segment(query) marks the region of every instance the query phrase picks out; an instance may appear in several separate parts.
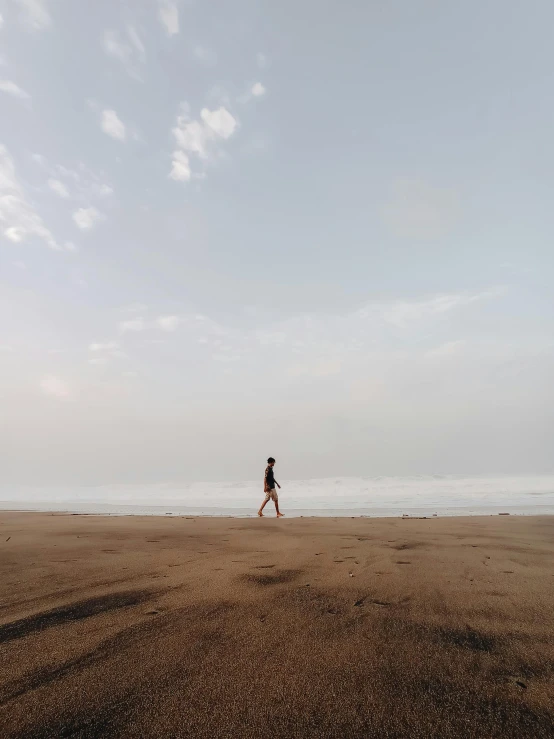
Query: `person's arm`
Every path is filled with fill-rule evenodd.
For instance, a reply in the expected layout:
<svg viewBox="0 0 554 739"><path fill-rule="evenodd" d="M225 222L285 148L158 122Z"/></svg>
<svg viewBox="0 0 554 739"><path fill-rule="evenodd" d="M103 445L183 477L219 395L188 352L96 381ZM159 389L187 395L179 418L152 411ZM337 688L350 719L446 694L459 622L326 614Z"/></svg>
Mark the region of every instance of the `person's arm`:
<svg viewBox="0 0 554 739"><path fill-rule="evenodd" d="M274 479L275 484L280 490L281 488L281 487L279 483Z"/></svg>

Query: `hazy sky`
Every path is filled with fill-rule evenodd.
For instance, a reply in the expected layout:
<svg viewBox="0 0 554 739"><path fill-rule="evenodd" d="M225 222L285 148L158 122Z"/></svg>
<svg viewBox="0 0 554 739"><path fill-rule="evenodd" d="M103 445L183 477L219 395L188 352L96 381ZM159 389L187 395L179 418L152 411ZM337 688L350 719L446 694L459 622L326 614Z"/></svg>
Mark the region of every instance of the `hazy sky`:
<svg viewBox="0 0 554 739"><path fill-rule="evenodd" d="M554 472L554 212L554 5L551 0L294 0L0 0L0 475L3 483L55 484L240 479L259 477L268 454L277 456L281 477L446 473Z"/></svg>

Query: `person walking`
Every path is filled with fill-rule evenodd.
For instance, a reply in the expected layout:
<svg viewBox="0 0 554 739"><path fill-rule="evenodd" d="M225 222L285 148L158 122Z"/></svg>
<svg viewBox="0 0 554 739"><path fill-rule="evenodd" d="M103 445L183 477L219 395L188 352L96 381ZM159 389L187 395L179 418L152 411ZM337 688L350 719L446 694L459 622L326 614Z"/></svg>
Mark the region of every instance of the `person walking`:
<svg viewBox="0 0 554 739"><path fill-rule="evenodd" d="M274 501L277 516L278 518L283 516L279 509L279 502L276 487L281 489L281 487L274 477L274 473L273 468L275 464L275 459L271 457L267 461L268 465L265 471L264 480L264 486L265 498L258 512L258 516L263 517L263 509L270 499Z"/></svg>

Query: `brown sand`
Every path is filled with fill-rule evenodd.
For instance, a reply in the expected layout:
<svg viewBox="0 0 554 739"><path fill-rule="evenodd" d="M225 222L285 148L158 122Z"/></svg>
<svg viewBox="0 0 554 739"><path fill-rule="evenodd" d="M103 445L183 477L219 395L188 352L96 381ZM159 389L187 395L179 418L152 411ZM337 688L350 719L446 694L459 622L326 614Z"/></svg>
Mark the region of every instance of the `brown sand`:
<svg viewBox="0 0 554 739"><path fill-rule="evenodd" d="M1 737L176 737L213 738L330 737L337 738L554 737L554 517L497 517L415 520L387 519L291 519L111 518L42 514L2 513L0 517L0 729Z"/></svg>

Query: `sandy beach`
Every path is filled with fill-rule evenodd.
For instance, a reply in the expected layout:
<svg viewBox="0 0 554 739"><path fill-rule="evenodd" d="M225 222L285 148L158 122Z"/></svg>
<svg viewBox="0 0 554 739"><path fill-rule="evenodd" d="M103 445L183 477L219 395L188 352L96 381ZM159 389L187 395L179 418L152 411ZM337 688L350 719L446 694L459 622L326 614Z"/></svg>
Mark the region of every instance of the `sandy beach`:
<svg viewBox="0 0 554 739"><path fill-rule="evenodd" d="M554 517L494 517L407 519L350 518L259 520L176 517L102 517L4 512L0 514L0 721L2 737L336 737L441 737L554 737Z"/></svg>

